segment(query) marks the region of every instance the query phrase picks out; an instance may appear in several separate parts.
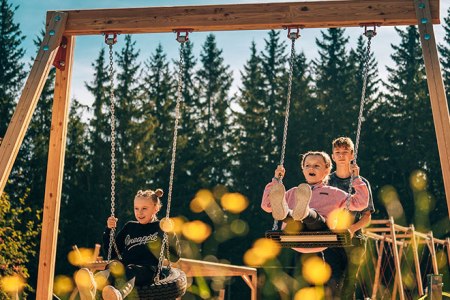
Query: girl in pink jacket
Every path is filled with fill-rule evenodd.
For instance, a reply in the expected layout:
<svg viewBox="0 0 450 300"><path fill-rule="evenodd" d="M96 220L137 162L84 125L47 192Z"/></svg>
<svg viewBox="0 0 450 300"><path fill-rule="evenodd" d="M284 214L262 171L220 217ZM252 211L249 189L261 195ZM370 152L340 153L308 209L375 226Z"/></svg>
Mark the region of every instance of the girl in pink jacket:
<svg viewBox="0 0 450 300"><path fill-rule="evenodd" d="M366 185L359 176L359 168L356 164L352 164L350 168L354 177L353 186L355 193L351 195L337 188L326 185L332 166L331 160L328 154L324 152L311 151L302 155L301 167L307 183L303 183L296 187L292 188L286 192L284 185L279 181L285 176L285 170L283 166L279 165L275 171L275 177L266 186L263 194L261 206L264 211L271 213L274 219L286 222L290 219L301 222L305 231L312 231L329 230L326 222L331 212L340 208L346 208L352 211L358 211L362 210L368 206L369 193Z"/></svg>

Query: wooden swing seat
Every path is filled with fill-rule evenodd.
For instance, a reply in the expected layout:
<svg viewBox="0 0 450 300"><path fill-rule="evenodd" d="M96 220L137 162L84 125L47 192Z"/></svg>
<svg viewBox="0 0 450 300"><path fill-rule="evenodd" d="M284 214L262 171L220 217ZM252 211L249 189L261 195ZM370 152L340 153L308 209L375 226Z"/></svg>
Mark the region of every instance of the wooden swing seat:
<svg viewBox="0 0 450 300"><path fill-rule="evenodd" d="M306 248L329 247L348 247L352 246L352 240L350 234L347 230L343 231L325 231L303 232L288 233L284 231L279 230L266 231L265 237L275 241L282 247L285 248Z"/></svg>

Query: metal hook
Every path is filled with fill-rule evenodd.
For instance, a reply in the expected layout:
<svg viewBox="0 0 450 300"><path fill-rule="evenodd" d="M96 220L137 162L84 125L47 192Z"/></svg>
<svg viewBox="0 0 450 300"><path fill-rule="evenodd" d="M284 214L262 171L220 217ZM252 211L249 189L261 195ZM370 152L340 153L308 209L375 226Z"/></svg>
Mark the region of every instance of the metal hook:
<svg viewBox="0 0 450 300"><path fill-rule="evenodd" d="M105 43L108 45L114 45L117 41L117 36L118 34L114 32L110 33L104 33L105 39ZM112 37L110 36L111 34L112 36Z"/></svg>
<svg viewBox="0 0 450 300"><path fill-rule="evenodd" d="M298 39L301 35L300 34L300 29L304 27L302 26L283 26L283 28L288 30L288 32L287 37L292 40Z"/></svg>
<svg viewBox="0 0 450 300"><path fill-rule="evenodd" d="M191 32L194 30L190 29L174 29L176 30L172 30L177 33L176 40L180 43L184 43L188 41L189 41L189 32Z"/></svg>
<svg viewBox="0 0 450 300"><path fill-rule="evenodd" d="M381 25L378 23L369 23L367 24L361 24L361 26L364 26L364 35L368 38L372 38L377 35L376 28L377 27ZM370 27L372 27L372 29L367 29Z"/></svg>

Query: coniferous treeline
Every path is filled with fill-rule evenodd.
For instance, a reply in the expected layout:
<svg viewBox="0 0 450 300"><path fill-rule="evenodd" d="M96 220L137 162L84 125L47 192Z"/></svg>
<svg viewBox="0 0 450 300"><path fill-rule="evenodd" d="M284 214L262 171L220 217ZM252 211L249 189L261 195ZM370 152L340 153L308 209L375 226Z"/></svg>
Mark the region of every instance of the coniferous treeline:
<svg viewBox="0 0 450 300"><path fill-rule="evenodd" d="M190 203L199 189L237 191L247 196L250 206L238 217L248 223L249 233L242 237L230 235L227 239L220 239L213 234L200 249L203 257L210 254L240 265L244 252L271 227L272 218L259 208L262 192L280 159L288 81L289 40L277 31L269 31L262 49L258 49L253 41L249 46L251 54L239 74L232 74L217 44L215 34L208 35L202 45L199 57L194 56L192 41L184 45L182 105L171 215L181 215L188 220L201 219L218 231L208 214L191 212ZM110 213L110 98L113 91L116 103L117 132L116 141L116 214L122 223L133 217L132 200L137 190L161 187L167 192L169 178L175 102L177 94L178 60L169 61L162 46L158 45L149 57L143 57L132 36L127 35L115 45L112 54L114 62L114 87L109 80L109 48L102 48L92 66L92 75L85 83L94 100L88 108L80 103L82 99L73 99L70 113L57 256L56 273L69 274L73 271L65 259L72 246L91 247L100 241L107 217ZM419 230L433 230L436 237L448 235L448 219L439 158L418 32L415 26L398 29L399 42L392 45L393 66L387 66L389 77L383 81L379 78L376 54L370 53L366 104L358 158L361 174L371 181L377 211L373 218L385 218L393 214L392 207L404 212L394 216L399 224L415 223ZM364 37L359 37L355 48L351 48L344 28L324 30L316 40L318 57L311 62L303 52L296 52L285 164L287 171L285 185L290 188L303 180L299 165L299 155L309 150L324 150L330 153L332 139L339 136L348 136L355 140L367 43ZM18 210L2 210L4 217L0 222L23 219L23 225L12 228L18 232L31 231L36 236L43 201L54 75L53 69L45 86L2 199L12 204L10 209L28 207L28 211ZM20 44L24 37L13 17L17 8L1 0L0 73L0 136L4 135L25 78L26 69L21 62L25 53ZM20 261L11 256L0 255L0 275L8 274L14 265L28 266L31 286L35 285L39 240L35 239L30 247L22 247ZM450 16L446 17L444 26L446 35L439 48L448 98L450 79ZM427 187L424 191L411 188L411 175L421 169L427 177ZM231 94L231 83L240 75L239 92ZM0 239L8 234L0 230ZM41 35L35 43L40 45Z"/></svg>

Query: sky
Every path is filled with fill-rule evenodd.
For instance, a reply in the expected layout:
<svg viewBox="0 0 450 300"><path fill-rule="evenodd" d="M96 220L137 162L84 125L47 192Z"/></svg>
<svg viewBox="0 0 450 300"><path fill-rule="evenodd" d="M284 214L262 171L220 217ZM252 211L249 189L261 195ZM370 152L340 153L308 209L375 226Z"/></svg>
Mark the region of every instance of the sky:
<svg viewBox="0 0 450 300"><path fill-rule="evenodd" d="M216 1L196 0L94 0L43 0L39 1L31 0L8 0L14 5L19 6L15 13L15 22L20 23L22 34L26 36L22 46L27 51L23 62L28 65L36 52L36 47L32 42L44 28L46 11L53 10L138 7L225 4L271 2L293 2L289 0L278 1L274 0L220 0ZM253 40L260 51L264 49L264 41L267 37L267 31L262 30L258 31L228 31L214 32L218 48L223 50L224 63L229 65L234 77L232 92L236 92L240 84L240 73L250 54L250 45ZM98 56L100 49L105 46L103 36L80 36L76 38L74 60L71 95L86 105L90 105L93 99L85 87L85 82L92 80L93 74L92 64ZM138 34L133 36L137 47L140 51L140 59L143 61L150 57L160 42L169 60L178 59L178 44L173 33L162 33L160 34ZM378 61L378 66L381 78L386 79L388 75L385 66L394 66L390 56L392 52L391 44L399 44L399 38L393 27L384 27L377 28L377 35L372 41L372 49ZM303 51L308 59L315 59L317 54L316 38L320 38L320 29L306 29L301 31L301 38L296 41L296 51ZM190 34L190 40L194 45L194 54L198 57L208 32L195 32ZM363 28L346 28L346 35L350 37L350 46L354 46L359 35L363 33ZM441 24L447 16L450 5L450 0L440 0L440 14ZM443 42L444 30L442 25L433 25L437 43ZM119 35L116 52L124 46L124 36ZM290 49L290 41L286 38L286 54ZM282 33L282 38L287 35Z"/></svg>

